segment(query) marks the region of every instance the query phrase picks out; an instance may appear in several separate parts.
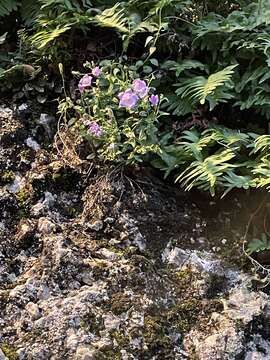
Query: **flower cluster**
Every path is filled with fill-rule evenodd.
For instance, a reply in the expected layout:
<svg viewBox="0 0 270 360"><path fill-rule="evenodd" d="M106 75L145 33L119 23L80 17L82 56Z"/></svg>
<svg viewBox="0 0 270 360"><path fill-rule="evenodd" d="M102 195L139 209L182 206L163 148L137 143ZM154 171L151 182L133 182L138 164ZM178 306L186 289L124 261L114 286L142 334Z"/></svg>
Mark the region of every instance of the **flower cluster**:
<svg viewBox="0 0 270 360"><path fill-rule="evenodd" d="M93 135L97 137L101 137L103 135L103 131L101 126L96 122L94 121L84 120L84 124L87 128L88 126L88 131Z"/></svg>
<svg viewBox="0 0 270 360"><path fill-rule="evenodd" d="M149 92L149 88L144 80L137 79L132 82L132 87L128 89L123 92L119 93L118 97L120 101L119 100L119 105L120 107L124 107L130 109L134 109L140 99L144 99L148 94ZM158 95L151 95L149 98L149 102L154 106L158 106L159 99Z"/></svg>
<svg viewBox="0 0 270 360"><path fill-rule="evenodd" d="M119 107L127 108L131 110L134 109L143 101L143 104L147 105L147 103L153 106L153 107L157 107L159 103L159 96L154 94L149 93L151 91L146 81L139 79L135 79L132 83L130 87L124 91L118 94L119 102ZM96 119L95 114L92 120L82 119L82 121L88 133L98 138L103 137L101 138L105 139L107 131L107 121L105 125L101 120L102 127L99 120L93 121ZM99 66L95 66L97 67L92 68L91 73L85 75L79 80L78 88L80 91L82 93L90 89L93 85L93 81L98 78L101 74L101 70ZM97 93L93 92L93 94L100 94L97 96L105 96L103 92L97 91ZM106 79L106 70L103 75ZM99 82L95 83L95 85L99 86ZM114 79L111 84L118 80ZM95 98L91 101L95 102Z"/></svg>
<svg viewBox="0 0 270 360"><path fill-rule="evenodd" d="M94 75L92 76L86 74L81 78L79 82L78 87L81 93L92 86L92 82L94 77L96 78L100 76L101 72L101 69L97 66L92 69L91 75Z"/></svg>
<svg viewBox="0 0 270 360"><path fill-rule="evenodd" d="M91 87L92 83L93 77L86 74L87 75L85 75L81 78L79 82L78 87L81 93L86 89L90 87Z"/></svg>

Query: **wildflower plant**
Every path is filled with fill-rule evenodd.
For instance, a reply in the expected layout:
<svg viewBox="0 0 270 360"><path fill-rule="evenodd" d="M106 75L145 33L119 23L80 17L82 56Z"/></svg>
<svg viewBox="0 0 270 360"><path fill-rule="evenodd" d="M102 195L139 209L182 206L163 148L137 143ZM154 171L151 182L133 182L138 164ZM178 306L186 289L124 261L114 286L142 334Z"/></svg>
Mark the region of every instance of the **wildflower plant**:
<svg viewBox="0 0 270 360"><path fill-rule="evenodd" d="M77 88L73 105L74 115L70 122L73 128L79 129L81 135L91 143L94 154L103 160L130 163L149 161L152 155L159 152L159 141L158 118L166 113L160 111L160 102L165 99L156 93L156 90L151 85L154 79L154 75L143 79L137 74L135 70L125 65L108 61L104 61L97 66L89 63L85 63L86 74L75 73L79 78L77 84Z"/></svg>

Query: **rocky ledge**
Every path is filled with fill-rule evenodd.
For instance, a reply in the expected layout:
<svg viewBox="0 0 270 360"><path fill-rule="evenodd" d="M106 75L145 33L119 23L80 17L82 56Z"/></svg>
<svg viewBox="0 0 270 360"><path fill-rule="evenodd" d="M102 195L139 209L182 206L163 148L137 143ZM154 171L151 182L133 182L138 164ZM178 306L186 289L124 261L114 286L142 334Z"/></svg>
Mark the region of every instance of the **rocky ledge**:
<svg viewBox="0 0 270 360"><path fill-rule="evenodd" d="M0 359L81 359L85 360L98 359L138 359L263 360L270 359L269 297L266 292L255 288L253 278L213 249L206 236L209 225L189 196L164 184L144 171L103 170L93 166L87 161L66 157L63 146L52 146L53 120L48 114L29 115L26 105L16 110L2 106L0 110L0 203L1 207L0 238ZM224 248L228 252L231 247L230 238Z"/></svg>

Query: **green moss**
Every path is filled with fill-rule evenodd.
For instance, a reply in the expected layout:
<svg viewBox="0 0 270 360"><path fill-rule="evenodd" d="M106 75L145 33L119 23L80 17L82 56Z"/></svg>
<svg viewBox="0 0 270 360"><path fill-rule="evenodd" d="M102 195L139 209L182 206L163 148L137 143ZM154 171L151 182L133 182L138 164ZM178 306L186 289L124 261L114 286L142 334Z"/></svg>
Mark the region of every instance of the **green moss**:
<svg viewBox="0 0 270 360"><path fill-rule="evenodd" d="M168 321L183 335L189 332L192 328L196 327L202 330L204 330L207 325L209 321L209 317L213 312L222 311L223 307L222 302L218 299L209 300L205 299L191 297L175 305L173 309L168 312L167 317Z"/></svg>
<svg viewBox="0 0 270 360"><path fill-rule="evenodd" d="M173 348L171 339L166 332L166 327L162 316L151 316L149 315L145 317L143 333L144 341L148 348L147 352L153 354L161 353L166 352L170 352Z"/></svg>
<svg viewBox="0 0 270 360"><path fill-rule="evenodd" d="M13 171L6 171L2 173L0 177L0 183L4 185L12 182L15 180L15 175Z"/></svg>
<svg viewBox="0 0 270 360"><path fill-rule="evenodd" d="M29 196L26 190L25 189L21 189L20 191L16 193L16 198L20 206L24 206L24 205L27 200Z"/></svg>
<svg viewBox="0 0 270 360"><path fill-rule="evenodd" d="M190 267L187 267L183 270L179 271L175 273L175 279L179 286L180 284L181 288L190 287L190 285L192 281L194 278L194 274Z"/></svg>
<svg viewBox="0 0 270 360"><path fill-rule="evenodd" d="M102 352L95 353L95 357L94 355L95 360L121 360L122 356L120 350L126 348L129 344L129 340L124 334L122 331L112 331L111 334L112 338L117 342L116 348L112 349L108 349L102 350Z"/></svg>
<svg viewBox="0 0 270 360"><path fill-rule="evenodd" d="M102 352L95 353L94 358L96 360L121 360L122 358L121 352L119 350L109 349L111 350L106 350Z"/></svg>
<svg viewBox="0 0 270 360"><path fill-rule="evenodd" d="M19 209L18 213L17 211L17 216L19 219L27 217L28 213L28 202L30 197L28 192L24 189L21 189L20 191L16 193L16 197Z"/></svg>
<svg viewBox="0 0 270 360"><path fill-rule="evenodd" d="M111 334L111 335L116 341L119 348L124 348L129 345L129 338L121 331L113 331Z"/></svg>
<svg viewBox="0 0 270 360"><path fill-rule="evenodd" d="M128 310L132 305L128 296L125 294L118 292L120 293L113 294L111 300L111 309L114 314L119 315L124 312Z"/></svg>
<svg viewBox="0 0 270 360"><path fill-rule="evenodd" d="M17 353L16 348L12 345L11 345L6 342L5 342L0 345L1 349L6 357L10 360L18 360L19 358L18 354Z"/></svg>
<svg viewBox="0 0 270 360"><path fill-rule="evenodd" d="M92 264L92 269L93 275L95 278L99 278L107 275L109 268L108 270L108 265L107 261L100 259L95 259L95 261L93 265Z"/></svg>
<svg viewBox="0 0 270 360"><path fill-rule="evenodd" d="M191 329L196 323L200 314L202 307L202 301L198 299L194 298L189 298L191 299L188 299L183 302L177 304L168 314L168 319L177 329L181 334L185 334L191 330Z"/></svg>
<svg viewBox="0 0 270 360"><path fill-rule="evenodd" d="M21 161L27 161L31 159L31 151L29 149L25 149L21 151L20 154Z"/></svg>

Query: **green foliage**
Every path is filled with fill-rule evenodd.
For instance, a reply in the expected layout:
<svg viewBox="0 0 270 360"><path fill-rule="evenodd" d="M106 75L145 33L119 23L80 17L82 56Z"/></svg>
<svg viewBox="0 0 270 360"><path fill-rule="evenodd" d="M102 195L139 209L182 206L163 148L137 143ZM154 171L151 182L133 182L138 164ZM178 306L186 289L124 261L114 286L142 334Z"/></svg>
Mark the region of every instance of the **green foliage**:
<svg viewBox="0 0 270 360"><path fill-rule="evenodd" d="M250 255L261 251L270 250L270 242L265 233L263 233L260 239L254 239L249 242L247 248L247 253Z"/></svg>
<svg viewBox="0 0 270 360"><path fill-rule="evenodd" d="M17 0L1 0L0 7L0 17L3 17L9 15L12 11L17 10L19 3L19 1Z"/></svg>
<svg viewBox="0 0 270 360"><path fill-rule="evenodd" d="M10 360L18 360L19 358L19 354L18 356L17 350L14 346L6 342L4 342L0 344L0 347L5 356Z"/></svg>
<svg viewBox="0 0 270 360"><path fill-rule="evenodd" d="M213 110L217 103L230 99L231 97L230 93L226 90L225 83L229 81L233 73L233 69L237 66L233 65L211 75L207 78L200 76L194 77L176 85L178 88L175 92L182 100L190 103L193 108L199 103L202 105L204 105L207 99L210 104L210 110ZM222 91L219 90L223 87Z"/></svg>
<svg viewBox="0 0 270 360"><path fill-rule="evenodd" d="M205 17L192 28L192 32L195 37L193 44L198 50L203 52L207 55L207 59L209 63L219 64L219 66L227 66L233 63L239 64L232 79L234 85L230 93L233 100L233 105L240 107L241 110L252 109L269 118L270 116L269 106L270 102L270 89L268 84L269 74L270 54L269 49L270 39L269 35L270 25L270 3L266 0L262 0L253 2L247 6L243 6L243 9L231 12L227 17L212 13Z"/></svg>
<svg viewBox="0 0 270 360"><path fill-rule="evenodd" d="M117 163L139 163L143 161L149 161L153 154L157 153L160 148L158 136L158 119L163 113L159 111L159 106L154 106L149 103L149 92L153 93L154 89L149 87L148 93L141 98L137 97L135 106L131 108L127 106L120 106L119 99L119 94L131 89L133 81L140 78L136 72L136 65L132 71L128 66L108 61L100 62L101 72L100 76L95 77L95 82L83 90L78 100L74 104L69 97L59 103L59 111L66 120L71 128L80 132L81 136L88 140L91 145L92 153L88 156L105 161L113 161ZM154 76L150 76L149 78L145 78L145 82L150 86ZM86 63L86 68L93 68L94 64ZM67 120L72 111L76 114ZM92 125L98 130L96 132L91 130Z"/></svg>
<svg viewBox="0 0 270 360"><path fill-rule="evenodd" d="M95 17L95 20L99 26L104 27L115 29L119 31L121 33L126 33L130 32L126 25L127 22L124 10L120 8L120 4L117 4L111 8L107 9L106 9L100 14Z"/></svg>
<svg viewBox="0 0 270 360"><path fill-rule="evenodd" d="M216 189L223 190L223 196L233 189L238 188L248 189L251 188L265 188L270 189L270 153L267 144L270 140L270 135L264 135L260 136L250 133L247 134L221 127L216 127L205 130L201 133L195 130L184 131L176 145L178 149L179 159L177 155L170 162L174 164L174 168L164 165L164 153L161 157L163 162L163 166L157 163L155 164L164 170L168 170L183 169L175 179L182 184L187 191L195 187L206 191L210 191L211 195L215 195ZM162 153L167 152L166 146L162 149Z"/></svg>

